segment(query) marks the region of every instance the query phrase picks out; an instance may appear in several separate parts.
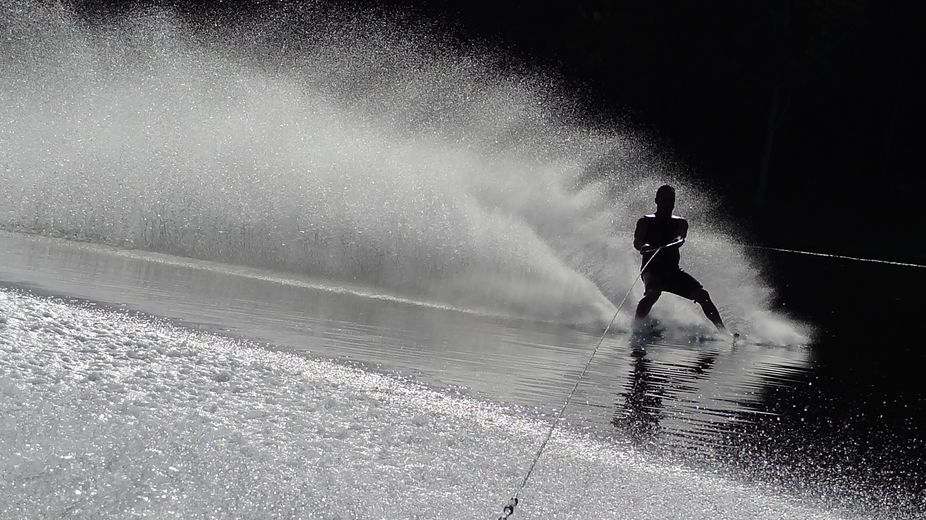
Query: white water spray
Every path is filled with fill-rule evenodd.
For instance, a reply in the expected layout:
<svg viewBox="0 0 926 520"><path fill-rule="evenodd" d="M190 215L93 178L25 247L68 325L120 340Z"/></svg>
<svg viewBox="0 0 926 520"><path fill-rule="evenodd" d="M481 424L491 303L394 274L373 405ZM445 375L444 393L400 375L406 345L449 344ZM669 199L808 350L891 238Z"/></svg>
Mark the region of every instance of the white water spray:
<svg viewBox="0 0 926 520"><path fill-rule="evenodd" d="M403 295L569 323L605 323L640 267L627 235L638 215L651 211L654 188L667 180L679 186L679 211L693 223L689 243L683 250L683 265L707 286L729 322L780 342L804 341L797 327L767 311L771 293L742 249L729 239L709 197L667 170L641 140L612 129L594 129L561 122L566 102L538 76L499 73L490 56L463 53L385 22L371 30L369 24L300 21L298 33L283 15L256 28L195 29L167 10L149 10L104 23L88 23L64 9L16 2L2 4L4 44L0 72L0 227L283 270L296 273L373 285ZM653 309L656 316L687 324L706 323L694 304L667 296Z"/></svg>

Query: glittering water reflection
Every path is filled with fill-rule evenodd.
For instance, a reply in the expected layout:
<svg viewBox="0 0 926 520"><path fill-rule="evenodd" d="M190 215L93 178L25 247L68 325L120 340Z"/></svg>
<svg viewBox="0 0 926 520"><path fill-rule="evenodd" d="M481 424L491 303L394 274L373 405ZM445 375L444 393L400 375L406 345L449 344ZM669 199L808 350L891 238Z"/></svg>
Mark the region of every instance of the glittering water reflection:
<svg viewBox="0 0 926 520"><path fill-rule="evenodd" d="M598 338L598 332L466 313L379 295L361 295L364 289L339 286L323 290L318 280L296 279L270 272L37 237L0 233L0 283L87 300L174 319L183 324L264 341L276 348L304 352L312 356L358 362L375 370L411 378L437 388L459 390L478 398L551 414L560 408ZM923 462L913 456L903 479L872 476L875 481L853 480L860 471L848 471L836 460L851 438L841 437L842 425L829 417L825 421L814 418L843 397L820 378L826 372L810 347L774 347L716 341L695 341L671 336L640 344L621 333L607 336L565 415L564 426L659 456L715 468L745 468L747 473L804 485L819 475L827 475L827 485L843 480L854 482L851 489L867 489L882 483L892 488L918 482L915 471ZM895 458L919 451L894 452L886 445L874 447L889 466ZM841 416L846 425L860 423L871 414ZM909 432L894 430L903 442Z"/></svg>
<svg viewBox="0 0 926 520"><path fill-rule="evenodd" d="M312 289L310 282L277 277L271 273L186 260L112 250L96 246L5 234L1 262L4 281L175 318L198 326L261 339L278 346L324 356L352 359L409 374L435 385L455 385L490 398L528 406L556 407L571 387L595 341L596 334L561 326L496 319L399 302ZM768 384L785 384L808 365L808 350L730 345L724 342L685 343L665 339L650 345L631 344L627 335L614 335L607 338L568 412L568 421L610 435L612 423L630 439L689 449L711 449L727 426L751 413L762 413L761 389Z"/></svg>

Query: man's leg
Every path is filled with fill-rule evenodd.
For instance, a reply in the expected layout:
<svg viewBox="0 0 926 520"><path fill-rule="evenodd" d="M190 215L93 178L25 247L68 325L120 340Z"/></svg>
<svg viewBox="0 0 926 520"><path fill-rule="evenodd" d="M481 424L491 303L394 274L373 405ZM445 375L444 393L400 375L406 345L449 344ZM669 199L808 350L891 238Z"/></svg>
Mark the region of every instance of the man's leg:
<svg viewBox="0 0 926 520"><path fill-rule="evenodd" d="M712 301L708 292L702 288L695 292L693 300L700 305L705 315L717 328L720 332L725 332L726 328L718 310L714 303Z"/></svg>
<svg viewBox="0 0 926 520"><path fill-rule="evenodd" d="M638 304L635 315L636 319L639 320L645 319L651 309L661 294L661 291L655 290L647 290Z"/></svg>
<svg viewBox="0 0 926 520"><path fill-rule="evenodd" d="M726 332L726 328L717 308L711 299L709 294L697 280L689 274L681 270L679 270L668 279L666 290L673 293L692 300L699 304L707 318L712 322L719 331Z"/></svg>
<svg viewBox="0 0 926 520"><path fill-rule="evenodd" d="M638 304L635 315L636 322L644 319L649 313L651 309L660 296L662 291L652 273L648 272L644 272L642 278L645 288L645 292L643 297Z"/></svg>

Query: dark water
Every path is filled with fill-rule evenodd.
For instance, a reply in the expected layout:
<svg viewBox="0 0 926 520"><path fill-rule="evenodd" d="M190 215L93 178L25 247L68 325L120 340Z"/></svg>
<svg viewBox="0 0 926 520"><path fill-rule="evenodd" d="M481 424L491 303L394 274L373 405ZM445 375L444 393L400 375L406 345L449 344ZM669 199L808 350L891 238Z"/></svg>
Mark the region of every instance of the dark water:
<svg viewBox="0 0 926 520"><path fill-rule="evenodd" d="M926 269L904 267L785 254L772 257L772 276L779 290L779 304L794 315L812 322L820 329L813 346L813 368L792 385L767 387L763 400L765 409L775 415L761 418L743 430L775 441L758 444L760 456L798 471L809 467L818 478L840 480L863 491L888 490L903 491L921 511L926 511L926 439L926 373L926 354L921 328L923 317L922 293L926 288Z"/></svg>
<svg viewBox="0 0 926 520"><path fill-rule="evenodd" d="M918 288L926 288L926 271L799 256L769 257L770 274L780 287L779 306L818 327L818 337L810 347L776 347L664 338L642 345L621 334L608 335L566 414L567 425L664 458L777 484L797 493L853 496L864 503L916 512L923 504L926 451L923 440L926 399L923 370L926 358L918 332ZM322 291L317 281L170 257L5 233L0 233L0 283L60 296L80 298L173 319L194 326L265 341L274 346L362 364L373 369L416 379L440 389L462 391L481 399L551 412L558 410L598 339L598 332L476 315L372 295L341 286Z"/></svg>

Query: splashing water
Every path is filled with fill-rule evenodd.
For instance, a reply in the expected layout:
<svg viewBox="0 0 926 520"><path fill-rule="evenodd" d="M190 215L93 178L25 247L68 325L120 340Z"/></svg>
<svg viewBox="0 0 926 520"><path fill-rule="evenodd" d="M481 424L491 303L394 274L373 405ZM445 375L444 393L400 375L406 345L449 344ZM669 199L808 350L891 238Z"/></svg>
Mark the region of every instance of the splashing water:
<svg viewBox="0 0 926 520"><path fill-rule="evenodd" d="M742 249L732 243L710 195L673 174L644 141L619 131L565 123L569 100L539 74L501 73L491 53L455 51L426 32L398 31L395 23L286 14L244 26L203 29L164 9L138 11L105 23L87 21L63 8L16 2L2 4L3 43L0 96L0 227L283 270L301 274L373 285L402 295L568 323L599 324L609 319L640 268L628 234L638 216L651 210L655 187L666 181L679 186L679 211L693 223L690 239L683 252L683 265L707 286L729 321L772 342L806 342L805 330L768 310L771 293ZM665 296L655 310L659 318L697 327L706 323L694 304Z"/></svg>

